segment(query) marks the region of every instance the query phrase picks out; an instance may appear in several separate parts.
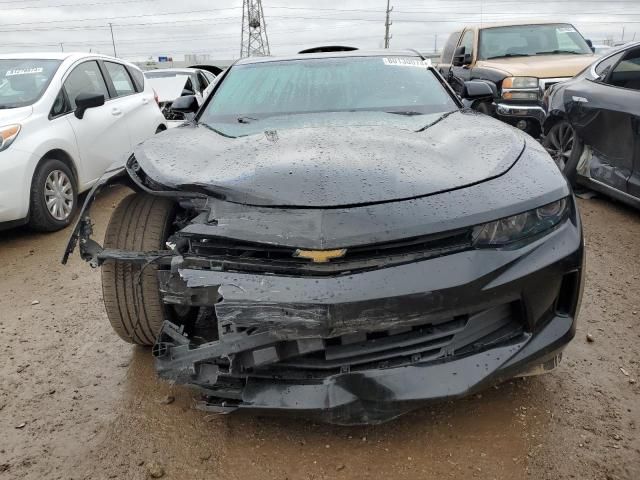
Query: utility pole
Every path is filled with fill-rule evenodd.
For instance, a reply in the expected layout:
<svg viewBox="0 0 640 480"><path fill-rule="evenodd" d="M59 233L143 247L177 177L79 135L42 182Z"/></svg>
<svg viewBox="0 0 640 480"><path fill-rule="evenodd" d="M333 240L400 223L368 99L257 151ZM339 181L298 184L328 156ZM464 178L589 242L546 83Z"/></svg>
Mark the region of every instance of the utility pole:
<svg viewBox="0 0 640 480"><path fill-rule="evenodd" d="M437 53L438 43L438 35L436 32L434 39L434 53Z"/></svg>
<svg viewBox="0 0 640 480"><path fill-rule="evenodd" d="M61 52L65 52L64 51L63 43L61 42L60 42Z"/></svg>
<svg viewBox="0 0 640 480"><path fill-rule="evenodd" d="M394 7L390 7L390 0L387 0L386 18L385 25L385 36L384 47L385 49L389 49L389 44L392 37L390 34L390 25L391 27L392 23L390 20L390 15Z"/></svg>
<svg viewBox="0 0 640 480"><path fill-rule="evenodd" d="M113 29L113 24L111 23L109 23L109 27L110 27L112 41L113 51L113 56L116 57L117 57L115 42L114 38Z"/></svg>
<svg viewBox="0 0 640 480"><path fill-rule="evenodd" d="M270 55L270 50L266 27L266 23L261 0L243 0L243 7L242 25L241 36L241 49L240 54L241 58L253 56L266 56Z"/></svg>

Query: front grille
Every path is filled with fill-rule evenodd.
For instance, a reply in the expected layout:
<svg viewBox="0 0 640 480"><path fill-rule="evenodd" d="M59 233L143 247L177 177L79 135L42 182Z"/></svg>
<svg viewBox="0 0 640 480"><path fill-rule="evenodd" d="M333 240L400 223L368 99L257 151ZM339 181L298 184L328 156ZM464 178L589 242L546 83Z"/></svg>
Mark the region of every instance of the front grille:
<svg viewBox="0 0 640 480"><path fill-rule="evenodd" d="M520 338L524 333L520 303L514 302L487 309L472 315L459 316L438 324L428 324L411 328L346 335L326 340L324 350L284 360L272 365L251 372L251 377L292 379L305 379L322 378L330 375L361 370L389 368L412 364L439 361L445 358L474 353Z"/></svg>
<svg viewBox="0 0 640 480"><path fill-rule="evenodd" d="M455 231L394 241L354 247L348 247L344 256L324 264L314 263L307 259L295 257L296 248L213 237L189 237L189 254L205 258L212 268L218 268L231 271L302 275L334 275L379 268L432 258L465 250L471 247L471 229L464 229Z"/></svg>

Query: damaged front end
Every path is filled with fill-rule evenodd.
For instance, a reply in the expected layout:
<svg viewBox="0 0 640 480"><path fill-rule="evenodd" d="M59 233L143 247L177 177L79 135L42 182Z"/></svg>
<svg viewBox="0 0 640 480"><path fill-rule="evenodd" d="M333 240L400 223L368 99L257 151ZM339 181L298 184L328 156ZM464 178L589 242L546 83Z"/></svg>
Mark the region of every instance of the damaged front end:
<svg viewBox="0 0 640 480"><path fill-rule="evenodd" d="M491 250L473 248L472 225L491 219L478 202L464 212L467 217L451 215L446 224L436 222L438 198L430 196L413 200L400 208L396 202L361 207L314 209L257 207L239 203L226 192L192 186L168 188L149 178L133 156L125 168L109 171L90 192L66 250L63 263L78 244L82 258L96 268L108 260L145 266L156 265L161 302L177 311L197 312L189 317L172 316L165 321L152 350L160 378L196 387L202 392L201 410L225 413L237 410L296 413L337 424L381 423L428 402L463 396L506 378L554 368L566 343L573 337L582 284L582 239L580 225L573 203L568 219L547 236L514 248ZM174 198L180 210L165 250L135 251L103 248L93 240L89 209L98 191L116 183L125 184L137 192ZM474 192L452 191L445 201L455 204ZM495 209L516 208L506 198L495 203Z"/></svg>

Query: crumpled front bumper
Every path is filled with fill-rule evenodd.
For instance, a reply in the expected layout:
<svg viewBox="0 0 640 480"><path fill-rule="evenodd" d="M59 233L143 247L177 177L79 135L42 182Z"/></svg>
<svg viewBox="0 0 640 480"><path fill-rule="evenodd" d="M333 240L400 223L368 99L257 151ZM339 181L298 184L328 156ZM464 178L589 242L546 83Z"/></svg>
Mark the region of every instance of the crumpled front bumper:
<svg viewBox="0 0 640 480"><path fill-rule="evenodd" d="M534 368L548 369L554 367L564 346L573 338L583 282L583 247L579 219L576 215L545 237L520 248L496 250L471 250L413 263L337 277L306 278L194 269L186 259L174 258L170 269L158 272L164 302L211 308L217 325L217 339L204 341L167 322L153 350L159 375L165 379L198 387L204 395L199 408L222 413L243 409L275 413L287 411L337 424L381 423L428 402L463 396L508 378L529 373Z"/></svg>
<svg viewBox="0 0 640 480"><path fill-rule="evenodd" d="M512 248L458 250L423 260L326 276L231 271L212 257L173 245L170 251L144 252L104 249L91 238L90 205L98 190L117 182L142 190L146 188L119 168L106 174L88 195L79 220L69 240L63 262L78 243L82 257L96 267L109 260L159 266L158 276L162 299L168 306L199 307L199 317L192 327L166 322L153 350L159 375L168 380L197 387L204 396L200 408L223 413L238 410L294 413L338 424L380 423L431 401L460 397L507 378L554 367L563 348L573 338L583 282L583 241L581 227L574 200L569 218L542 238ZM218 209L218 222L211 224L197 219L174 236L176 244L191 235L278 242L271 236L272 225L284 225L262 211L254 213L234 212L230 218ZM359 241L343 234L330 245L358 245L375 219L397 220L413 210L384 208L375 215L367 208L366 223L355 223ZM479 195L478 200L491 203L491 218L477 217L438 227L437 231L447 231L515 213L510 202L507 211L500 206L501 197ZM425 231L404 220L397 228L406 234ZM514 188L514 180L531 178L525 169L499 188ZM444 215L427 202L419 209L440 218ZM448 203L469 202L465 192L459 200L454 192L446 197ZM531 195L526 179L522 181L523 198ZM165 192L183 200L191 194L183 192ZM303 229L289 233L298 245ZM535 201L540 204L557 199L554 194ZM379 236L368 233L364 236L381 241ZM551 163L548 171L558 174ZM329 248L312 244L308 248Z"/></svg>
<svg viewBox="0 0 640 480"><path fill-rule="evenodd" d="M238 409L249 409L255 412L297 414L329 423L344 425L373 424L385 422L430 402L463 397L515 376L541 372L555 368L561 357L561 352L575 334L573 317L557 316L552 319L547 326L534 337L524 337L521 341L472 355L440 363L424 364L385 369L374 369L334 375L318 382L292 384L288 382L249 379L242 393L241 402L231 402L220 399L200 402L199 408L206 411L225 413Z"/></svg>

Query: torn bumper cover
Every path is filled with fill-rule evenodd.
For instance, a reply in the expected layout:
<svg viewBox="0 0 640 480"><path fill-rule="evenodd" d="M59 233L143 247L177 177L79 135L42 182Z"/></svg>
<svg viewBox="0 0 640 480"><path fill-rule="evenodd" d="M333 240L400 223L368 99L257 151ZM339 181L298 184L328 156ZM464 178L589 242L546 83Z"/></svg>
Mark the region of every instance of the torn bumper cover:
<svg viewBox="0 0 640 480"><path fill-rule="evenodd" d="M198 388L203 396L200 409L222 413L245 409L261 412L299 414L335 424L367 424L384 422L431 401L461 397L511 377L554 368L565 345L573 338L583 282L583 247L580 220L573 203L569 217L543 237L511 248L477 249L469 243L468 226L481 223L487 218L459 219L451 215L445 228L427 219L434 230L413 243L406 240L406 232L425 231L418 214L394 215L396 203L364 208L304 211L295 218L291 210L256 208L176 191L152 193L172 195L182 202L196 202L204 213L179 229L168 241L171 250L160 252L134 252L104 249L90 239L91 225L88 209L96 193L92 190L64 255L68 256L78 242L82 257L96 266L107 260L159 265L158 280L163 302L169 307L198 307L198 315L192 325L166 321L153 349L158 373L164 379ZM353 244L345 258L318 265L295 258L293 245L322 250ZM420 215L439 215L431 197L415 203ZM399 222L397 239L377 237L371 232L391 232L391 221ZM472 202L466 213L484 215L482 202ZM136 175L129 172L133 188L147 190ZM468 192L447 193L450 204ZM121 178L117 175L100 183L96 190ZM508 209L527 210L504 199ZM373 244L360 241L357 235L377 241ZM341 237L331 238L326 232L336 231ZM283 225L288 226L286 239L281 235ZM327 228L335 223L345 228Z"/></svg>
<svg viewBox="0 0 640 480"><path fill-rule="evenodd" d="M507 378L527 374L535 367L552 368L574 333L576 312L582 285L582 248L575 249L576 226L569 222L548 237L518 250L492 251L470 250L428 260L337 277L307 278L203 270L192 265L193 259L175 257L169 270L159 271L162 294L167 303L205 307L191 336L167 321L153 350L159 375L168 380L196 386L204 393L201 409L224 413L239 409L299 413L337 424L377 423L388 420L429 401L460 397ZM197 330L217 325L215 337ZM539 248L541 243L551 242L555 248Z"/></svg>

